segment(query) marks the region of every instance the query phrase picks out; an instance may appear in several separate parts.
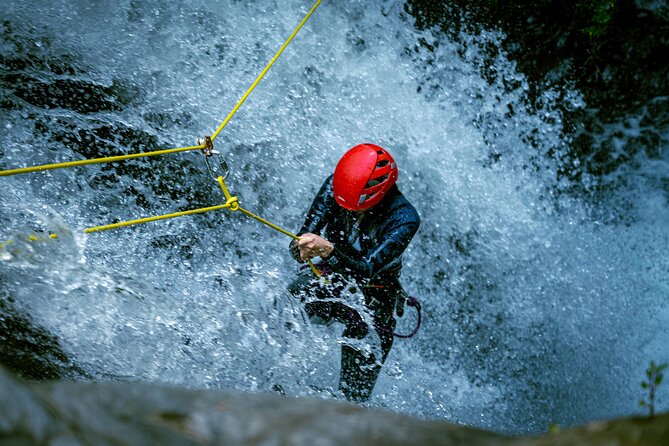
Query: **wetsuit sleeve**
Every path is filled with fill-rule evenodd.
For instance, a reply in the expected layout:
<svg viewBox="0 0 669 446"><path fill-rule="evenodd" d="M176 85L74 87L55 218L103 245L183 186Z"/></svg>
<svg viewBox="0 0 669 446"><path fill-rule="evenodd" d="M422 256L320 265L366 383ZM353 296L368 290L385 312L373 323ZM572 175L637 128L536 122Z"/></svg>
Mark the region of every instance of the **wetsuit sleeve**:
<svg viewBox="0 0 669 446"><path fill-rule="evenodd" d="M419 227L420 221L417 212L410 210L400 213L393 218L380 238L377 246L368 256L364 257L356 252L345 252L334 245L334 250L326 260L341 270L347 270L361 278L371 278L382 271L403 254Z"/></svg>
<svg viewBox="0 0 669 446"><path fill-rule="evenodd" d="M301 228L298 232L298 235L309 233L320 234L323 229L326 225L331 215L333 206L336 204L332 188L332 175L327 178L314 199Z"/></svg>
<svg viewBox="0 0 669 446"><path fill-rule="evenodd" d="M334 196L332 190L332 180L333 176L331 175L326 180L315 197L307 214L304 223L296 235L301 235L307 233L313 233L319 235L326 225L331 215L333 206L335 205ZM297 240L292 240L289 246L291 256L297 261L301 261L299 257L299 249L297 246Z"/></svg>

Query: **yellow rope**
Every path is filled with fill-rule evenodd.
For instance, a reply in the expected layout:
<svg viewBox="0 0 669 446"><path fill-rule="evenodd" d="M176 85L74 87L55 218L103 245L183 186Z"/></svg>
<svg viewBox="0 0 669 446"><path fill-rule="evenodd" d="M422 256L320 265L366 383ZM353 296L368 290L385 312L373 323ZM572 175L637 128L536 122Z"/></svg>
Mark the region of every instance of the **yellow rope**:
<svg viewBox="0 0 669 446"><path fill-rule="evenodd" d="M48 238L41 237L34 234L31 234L27 236L22 235L18 237L33 242L40 241L44 241ZM0 243L0 251L4 250L5 248L14 243L14 239L8 239L4 243ZM58 235L54 233L50 233L48 236L49 239L58 239Z"/></svg>
<svg viewBox="0 0 669 446"><path fill-rule="evenodd" d="M212 136L211 139L214 140L227 124L265 75L292 40L300 30L316 9L320 4L322 0L318 0L285 42L248 89Z"/></svg>
<svg viewBox="0 0 669 446"><path fill-rule="evenodd" d="M104 163L121 161L135 158L162 155L180 152L205 149L205 145L196 145L196 146L144 152L133 154L107 157L60 163L6 170L0 171L0 176L7 176L62 168L66 168L99 163ZM322 0L318 0L293 32L247 90L212 136L211 139L213 141L228 123L275 62L320 4Z"/></svg>
<svg viewBox="0 0 669 446"><path fill-rule="evenodd" d="M226 199L226 204L230 204L229 210L234 211L240 211L246 215L257 220L258 221L277 231L282 233L296 240L300 240L300 237L286 230L239 206L237 197L231 195L228 189L223 177L219 175L217 181ZM323 276L310 259L306 259L312 271L317 277ZM326 283L330 282L326 279L325 279Z"/></svg>
<svg viewBox="0 0 669 446"><path fill-rule="evenodd" d="M226 203L231 203L230 210L235 211L239 210L246 215L266 225L271 228L288 236L296 240L300 240L300 237L286 230L251 212L239 206L237 197L231 196L223 177L219 175L217 181L226 198ZM306 259L312 271L317 277L323 276L310 259ZM327 279L324 280L329 284Z"/></svg>
<svg viewBox="0 0 669 446"><path fill-rule="evenodd" d="M276 230L296 240L300 240L300 237L287 231L284 229L243 208L238 206L238 210L242 212L248 216L255 219L271 228ZM316 276L321 277L322 275L310 259L306 259L312 271ZM330 282L326 279L325 279L326 283Z"/></svg>
<svg viewBox="0 0 669 446"><path fill-rule="evenodd" d="M105 225L88 228L83 231L86 233L90 233L109 230L167 219L207 212L226 208L232 211L239 211L271 228L288 236L296 240L300 240L300 237L239 206L237 197L231 195L222 176L218 176L217 181L226 199L226 204L185 211L162 215L126 221ZM309 258L308 263L314 274L320 277L321 274Z"/></svg>
<svg viewBox="0 0 669 446"><path fill-rule="evenodd" d="M86 234L142 224L157 221L179 217L203 213L227 208L232 211L239 211L271 228L288 236L296 240L300 240L300 237L261 217L239 206L237 197L231 195L222 176L218 176L217 180L226 198L226 203L224 204L161 215L126 221L105 225L97 226L84 229ZM321 278L321 274L310 259L306 260L314 274ZM31 241L39 241L46 240L33 234L26 237ZM4 244L0 242L0 250L13 243L13 240L7 240ZM53 240L58 238L57 234L53 233L48 236Z"/></svg>
<svg viewBox="0 0 669 446"><path fill-rule="evenodd" d="M90 233L109 230L124 227L140 224L156 221L173 218L202 213L231 207L227 202L226 204L202 208L162 215L138 219L111 224L87 228L83 231L86 233Z"/></svg>
<svg viewBox="0 0 669 446"><path fill-rule="evenodd" d="M227 208L233 211L239 210L246 215L298 241L300 237L239 206L237 197L231 195L222 177L219 176L217 180L226 198L226 204L162 215L132 220L88 228L83 231L87 234L156 221L201 213ZM195 146L146 152L134 154L83 160L8 170L0 171L0 176L6 176L62 168L73 167L98 163L113 162L142 157L162 155L179 152L194 150L202 150L208 148L204 144ZM323 0L317 0L310 10L258 76L237 103L211 137L211 142L217 137L283 52ZM320 278L321 274L309 258L308 263L315 274ZM38 240L37 236L30 236L29 240ZM57 234L51 234L50 238L57 238ZM11 239L4 244L12 243Z"/></svg>
<svg viewBox="0 0 669 446"><path fill-rule="evenodd" d="M276 225L251 212L241 207L238 207L238 210L250 217L255 219L260 222L275 230L284 234L298 241L300 238L299 236L295 235Z"/></svg>
<svg viewBox="0 0 669 446"><path fill-rule="evenodd" d="M169 154L172 153L203 149L203 145L193 146L145 152L140 153L107 157L59 163L22 168L0 171L0 176L7 176L62 168L66 168L92 164L101 163L113 162L136 158Z"/></svg>

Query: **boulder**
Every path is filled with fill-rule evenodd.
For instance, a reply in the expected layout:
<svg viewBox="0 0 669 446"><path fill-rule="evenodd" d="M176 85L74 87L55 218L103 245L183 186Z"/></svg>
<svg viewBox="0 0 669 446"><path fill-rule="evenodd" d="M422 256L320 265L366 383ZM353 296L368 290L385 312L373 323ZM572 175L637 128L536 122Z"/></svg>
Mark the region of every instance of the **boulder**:
<svg viewBox="0 0 669 446"><path fill-rule="evenodd" d="M635 418L603 422L540 437L509 437L482 430L441 421L423 420L400 414L364 408L340 401L287 397L276 394L252 394L227 390L204 390L180 388L143 383L58 381L46 382L26 382L0 368L0 444L89 445L295 445L315 446L340 445L465 445L469 446L524 445L641 445L648 446L669 444L669 413L652 418Z"/></svg>

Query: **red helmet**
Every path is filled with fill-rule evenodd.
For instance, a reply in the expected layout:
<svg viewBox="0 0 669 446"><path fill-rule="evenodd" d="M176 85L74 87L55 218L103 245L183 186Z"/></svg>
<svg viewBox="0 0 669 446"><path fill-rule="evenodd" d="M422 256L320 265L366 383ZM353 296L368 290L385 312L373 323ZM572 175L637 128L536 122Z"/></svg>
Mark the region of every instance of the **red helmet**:
<svg viewBox="0 0 669 446"><path fill-rule="evenodd" d="M377 204L384 196L396 181L398 176L398 171L394 159L385 149L373 144L361 144L352 148L343 155L335 169L333 180L333 190L336 202L346 209L356 211L366 210Z"/></svg>

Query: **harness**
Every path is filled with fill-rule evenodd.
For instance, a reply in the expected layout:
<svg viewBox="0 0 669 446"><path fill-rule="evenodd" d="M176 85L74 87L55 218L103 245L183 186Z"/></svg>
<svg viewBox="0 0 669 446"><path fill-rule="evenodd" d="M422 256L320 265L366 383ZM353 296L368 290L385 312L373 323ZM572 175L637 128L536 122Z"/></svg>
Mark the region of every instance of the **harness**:
<svg viewBox="0 0 669 446"><path fill-rule="evenodd" d="M396 312L399 318L403 316L403 310L397 310L403 307L398 304L406 302L407 305L415 309L417 316L417 320L416 325L412 331L408 334L401 334L380 325L374 327L379 331L383 332L387 334L391 334L395 337L405 339L415 336L420 328L422 320L422 308L417 298L413 296L405 296L403 290L396 299ZM335 285L332 280L328 280L333 276L334 272L327 262L321 262L314 265L325 281L325 286L329 288L335 298L341 298L341 293L344 287ZM380 289L386 288L382 285L363 285L363 287L368 287ZM310 266L305 265L300 269L305 269ZM377 300L372 298L373 302ZM355 311L351 307L351 311Z"/></svg>

